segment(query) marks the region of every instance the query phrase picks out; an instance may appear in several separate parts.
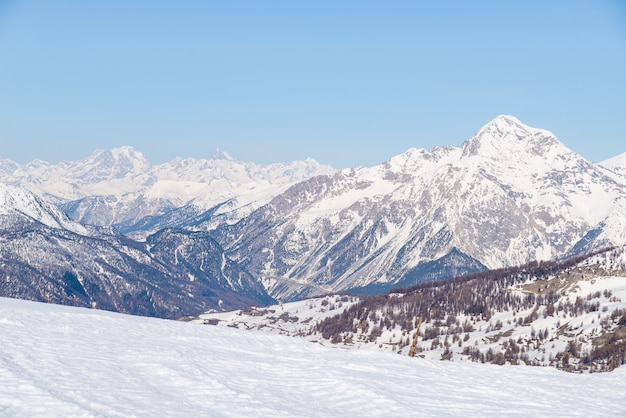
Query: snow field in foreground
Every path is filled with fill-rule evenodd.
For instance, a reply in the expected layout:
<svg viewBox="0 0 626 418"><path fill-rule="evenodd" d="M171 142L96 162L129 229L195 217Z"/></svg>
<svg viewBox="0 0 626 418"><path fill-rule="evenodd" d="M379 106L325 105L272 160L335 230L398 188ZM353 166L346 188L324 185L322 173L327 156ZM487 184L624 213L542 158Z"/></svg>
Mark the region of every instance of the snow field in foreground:
<svg viewBox="0 0 626 418"><path fill-rule="evenodd" d="M626 404L623 400L622 389L626 383L626 369L622 368L610 373L575 375L548 368L499 366L451 363L411 358L377 351L331 349L297 339L264 333L146 318L0 298L0 416L351 416L483 416L488 415L615 416L626 415Z"/></svg>

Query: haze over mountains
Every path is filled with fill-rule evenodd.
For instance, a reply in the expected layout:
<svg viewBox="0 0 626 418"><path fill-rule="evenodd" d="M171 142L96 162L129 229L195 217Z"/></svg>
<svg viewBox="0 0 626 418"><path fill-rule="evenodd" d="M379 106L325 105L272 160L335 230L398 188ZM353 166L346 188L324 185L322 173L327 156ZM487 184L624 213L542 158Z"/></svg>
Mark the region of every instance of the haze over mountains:
<svg viewBox="0 0 626 418"><path fill-rule="evenodd" d="M331 167L324 166L311 159L289 163L279 163L266 166L234 160L228 153L217 150L210 159L179 158L153 166L142 153L130 147L122 147L111 150L97 150L83 160L52 164L37 160L22 166L9 160L0 160L0 182L19 186L60 205L71 218L80 222L101 226L115 226L122 229L147 216L162 215L173 209L184 206L193 207L195 212L200 212L229 201L229 208L247 208L244 213L251 211L292 184L315 175L330 173L334 171Z"/></svg>
<svg viewBox="0 0 626 418"><path fill-rule="evenodd" d="M458 147L450 146L431 150L411 149L379 165L337 171L311 160L265 166L241 162L221 152L209 160L179 159L153 166L140 153L128 147L94 153L85 160L52 164L37 161L21 166L9 160L0 160L0 183L4 184L1 216L3 246L0 273L11 279L11 295L5 286L2 295L67 303L162 316L189 314L226 304L231 308L276 299L287 300L339 291L378 293L398 287L537 260L559 259L626 242L626 158L619 156L602 164L593 164L570 150L548 131L530 127L511 116L498 116ZM144 300L141 306L125 306L123 300ZM176 295L177 301L166 301L159 293ZM139 277L142 285L132 284Z"/></svg>

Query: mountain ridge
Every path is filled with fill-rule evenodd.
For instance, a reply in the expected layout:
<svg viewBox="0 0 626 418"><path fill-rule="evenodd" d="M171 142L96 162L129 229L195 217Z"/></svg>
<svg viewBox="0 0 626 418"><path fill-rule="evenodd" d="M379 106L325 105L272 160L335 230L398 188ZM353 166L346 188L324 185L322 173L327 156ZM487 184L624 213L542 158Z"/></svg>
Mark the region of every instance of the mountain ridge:
<svg viewBox="0 0 626 418"><path fill-rule="evenodd" d="M318 163L312 159L287 163L277 163L264 166L255 163L239 161L223 151L218 150L211 159L178 158L153 166L142 153L129 146L108 150L96 150L84 159L75 161L64 161L54 164L36 160L22 166L7 159L0 161L0 182L22 187L61 206L73 220L100 226L114 226L122 223L126 228L144 217L162 215L173 209L193 204L199 212L233 199L239 209L252 204L257 207L296 182L314 175L333 172L333 168Z"/></svg>
<svg viewBox="0 0 626 418"><path fill-rule="evenodd" d="M391 286L401 281L411 269L448 257L454 249L488 268L516 265L533 260L547 260L574 255L572 249L590 250L603 246L622 243L624 238L623 210L626 206L626 183L621 176L586 160L566 147L548 131L527 127L515 119L502 115L486 125L459 147L444 147L431 150L411 149L375 167L344 169L331 176L319 176L295 185L235 225L221 225L214 234L234 259L241 260L248 269L263 280L270 293L285 300L376 284ZM452 275L443 268L441 278ZM597 230L596 235L585 235L592 230ZM585 244L576 245L585 238Z"/></svg>
<svg viewBox="0 0 626 418"><path fill-rule="evenodd" d="M618 173L619 161L607 162L608 167L589 162L566 146L549 131L530 127L510 115L501 115L489 122L459 146L436 147L429 151L414 147L376 166L350 168L336 171L310 160L266 166L240 162L219 150L214 160L178 159L158 165L161 175L143 171L149 162L130 146L110 151L98 150L82 162L51 164L34 162L47 176L58 170L72 174L70 180L51 177L43 180L6 160L0 160L0 172L16 182L25 181L35 187L51 187L64 193L78 193L81 180L88 188L105 192L70 201L54 201L72 218L98 225L113 225L139 246L163 230L179 230L178 235L216 242L213 248L249 274L275 299L289 300L346 290L377 292L483 270L523 264L532 261L558 260L626 242L626 177ZM204 248L197 243L188 242L192 248Z"/></svg>
<svg viewBox="0 0 626 418"><path fill-rule="evenodd" d="M95 308L139 315L176 318L210 309L239 307L254 304L265 304L273 301L252 275L226 256L221 246L206 233L177 230L163 230L151 236L144 242L137 242L108 228L85 226L71 220L56 207L41 200L26 190L0 183L0 275L3 279L0 296Z"/></svg>

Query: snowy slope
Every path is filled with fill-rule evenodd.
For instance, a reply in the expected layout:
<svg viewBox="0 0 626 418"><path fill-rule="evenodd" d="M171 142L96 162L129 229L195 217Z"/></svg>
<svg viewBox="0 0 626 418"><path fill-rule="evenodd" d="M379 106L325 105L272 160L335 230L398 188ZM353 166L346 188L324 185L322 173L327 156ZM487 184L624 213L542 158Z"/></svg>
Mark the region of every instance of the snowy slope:
<svg viewBox="0 0 626 418"><path fill-rule="evenodd" d="M29 222L38 222L49 227L69 230L75 233L86 235L89 233L87 228L80 224L71 220L55 206L43 201L31 193L19 187L11 186L0 183L0 227L6 229L19 220Z"/></svg>
<svg viewBox="0 0 626 418"><path fill-rule="evenodd" d="M459 147L436 148L431 151L411 149L378 166L343 170L333 175L315 177L292 187L236 225L221 227L216 237L235 259L243 261L246 268L263 280L271 295L284 300L357 288L382 290L453 276L462 273L522 264L532 260L550 260L583 253L609 245L624 244L626 237L626 178L592 163L570 150L548 131L527 126L512 116L502 115L491 121Z"/></svg>
<svg viewBox="0 0 626 418"><path fill-rule="evenodd" d="M609 169L619 174L626 176L626 152L619 155L601 162L598 164Z"/></svg>
<svg viewBox="0 0 626 418"><path fill-rule="evenodd" d="M127 316L98 311L41 304L0 298L0 416L233 416L382 416L624 416L626 412L622 389L626 383L626 368L608 374L576 375L545 368L501 367L433 361L370 351L333 350L292 338L194 324Z"/></svg>

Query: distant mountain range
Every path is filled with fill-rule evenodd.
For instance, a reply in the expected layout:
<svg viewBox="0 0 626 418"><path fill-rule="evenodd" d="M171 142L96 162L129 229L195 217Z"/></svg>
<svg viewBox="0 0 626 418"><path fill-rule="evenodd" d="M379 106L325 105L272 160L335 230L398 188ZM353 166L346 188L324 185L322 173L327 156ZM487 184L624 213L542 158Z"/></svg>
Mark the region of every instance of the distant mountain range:
<svg viewBox="0 0 626 418"><path fill-rule="evenodd" d="M232 222L251 212L293 184L316 175L335 172L331 167L322 165L311 159L287 163L280 163L263 166L254 163L238 161L225 152L217 150L210 159L177 158L164 164L152 165L143 154L130 147L122 147L108 151L99 149L83 160L51 164L37 160L22 166L10 160L0 160L0 182L22 187L60 206L75 221L101 226L113 226L124 232L132 231L134 224L149 216L162 216L177 208L185 207L186 211L196 215L219 205L222 213L228 213Z"/></svg>
<svg viewBox="0 0 626 418"><path fill-rule="evenodd" d="M222 151L209 160L179 159L153 167L142 154L128 147L95 152L85 160L53 164L37 161L21 166L9 160L0 160L0 183L4 184L0 215L3 242L0 274L10 278L1 295L100 306L109 309L170 317L210 308L218 309L277 299L290 300L337 291L379 293L398 287L537 260L555 260L626 242L626 153L596 165L568 149L549 131L532 128L511 116L498 116L460 146L426 150L412 149L379 165L338 171L311 160L266 166L237 161ZM115 282L106 302L94 296ZM98 292L84 283L97 283Z"/></svg>

